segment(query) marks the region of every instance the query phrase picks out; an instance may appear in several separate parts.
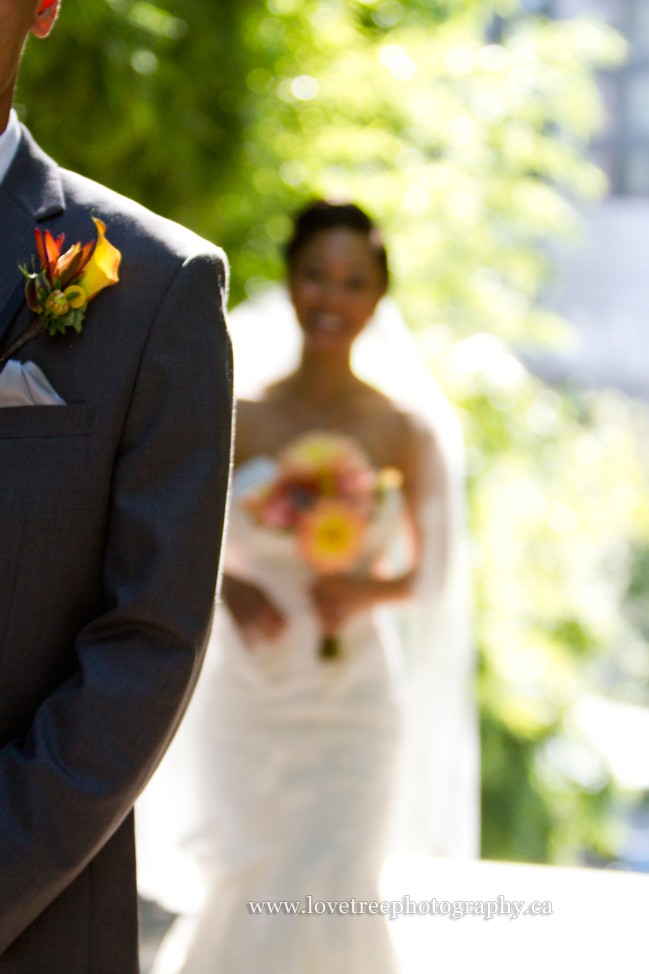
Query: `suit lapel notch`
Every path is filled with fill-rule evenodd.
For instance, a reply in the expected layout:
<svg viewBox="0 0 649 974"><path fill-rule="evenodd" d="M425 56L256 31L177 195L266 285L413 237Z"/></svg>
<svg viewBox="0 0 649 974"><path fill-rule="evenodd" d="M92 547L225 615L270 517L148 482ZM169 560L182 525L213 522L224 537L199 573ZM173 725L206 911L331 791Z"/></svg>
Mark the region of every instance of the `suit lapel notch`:
<svg viewBox="0 0 649 974"><path fill-rule="evenodd" d="M6 192L37 222L56 216L65 211L65 198L58 165L40 149L27 129L22 125L22 138L15 157L2 185L2 190Z"/></svg>

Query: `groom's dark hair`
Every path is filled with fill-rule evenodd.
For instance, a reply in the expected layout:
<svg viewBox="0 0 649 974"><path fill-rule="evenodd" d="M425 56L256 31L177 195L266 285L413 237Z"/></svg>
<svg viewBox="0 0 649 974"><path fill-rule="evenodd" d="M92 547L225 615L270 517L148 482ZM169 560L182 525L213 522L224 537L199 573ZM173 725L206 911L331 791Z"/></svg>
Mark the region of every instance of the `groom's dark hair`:
<svg viewBox="0 0 649 974"><path fill-rule="evenodd" d="M379 264L384 279L387 285L389 274L387 252L377 225L359 206L353 203L332 203L325 200L317 200L311 203L294 217L294 232L285 249L285 258L289 269L294 265L297 255L309 241L322 231L340 228L351 230L362 234L367 240L369 247Z"/></svg>

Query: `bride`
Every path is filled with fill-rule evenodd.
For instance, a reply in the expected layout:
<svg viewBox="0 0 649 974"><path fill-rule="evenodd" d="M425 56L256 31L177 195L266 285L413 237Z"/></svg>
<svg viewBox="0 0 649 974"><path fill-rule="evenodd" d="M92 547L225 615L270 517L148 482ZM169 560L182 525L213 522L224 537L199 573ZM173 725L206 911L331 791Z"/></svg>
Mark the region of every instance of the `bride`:
<svg viewBox="0 0 649 974"><path fill-rule="evenodd" d="M222 596L205 667L184 723L137 810L141 890L183 914L169 932L154 966L155 974L388 974L397 970L384 915L367 906L380 900L378 885L391 820L394 841L401 852L473 853L475 842L475 741L467 690L470 663L465 632L453 640L449 618L466 613L457 584L457 481L438 417L437 428L358 377L351 365L352 347L375 314L388 285L387 255L374 223L357 206L319 201L299 215L287 253L289 294L303 338L299 365L290 375L267 386L256 399L239 400L234 474ZM275 480L282 456L306 435L321 432L338 435L377 471L388 468L401 474L382 500L354 570L318 575L302 560L293 537L258 523L250 514L250 500ZM385 608L401 603L420 606L401 617L399 628ZM274 908L250 906L277 902L299 905ZM398 636L414 657L404 662ZM454 647L460 654L449 671L448 658ZM333 905L354 900L348 914Z"/></svg>

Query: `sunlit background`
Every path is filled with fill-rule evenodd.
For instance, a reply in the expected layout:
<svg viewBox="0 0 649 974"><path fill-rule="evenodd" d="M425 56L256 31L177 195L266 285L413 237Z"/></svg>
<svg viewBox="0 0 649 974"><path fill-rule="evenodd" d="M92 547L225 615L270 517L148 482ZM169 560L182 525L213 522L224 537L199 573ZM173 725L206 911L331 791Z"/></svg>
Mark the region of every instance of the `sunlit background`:
<svg viewBox="0 0 649 974"><path fill-rule="evenodd" d="M563 0L521 3L478 0L198 0L64 0L59 25L47 44L29 44L18 94L19 111L43 147L63 165L97 179L225 246L232 264L231 304L256 295L282 275L281 249L293 210L314 193L355 199L379 219L389 241L394 292L427 360L461 414L467 439L471 502L470 555L475 581L483 762L483 858L572 865L614 865L649 872L649 493L647 484L649 256L649 6L645 0Z"/></svg>

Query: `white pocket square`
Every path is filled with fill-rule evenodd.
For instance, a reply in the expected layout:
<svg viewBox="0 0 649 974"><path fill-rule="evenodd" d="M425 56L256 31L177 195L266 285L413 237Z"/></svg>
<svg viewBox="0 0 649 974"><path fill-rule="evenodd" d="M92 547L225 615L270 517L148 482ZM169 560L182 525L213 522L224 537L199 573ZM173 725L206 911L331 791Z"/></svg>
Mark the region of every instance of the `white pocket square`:
<svg viewBox="0 0 649 974"><path fill-rule="evenodd" d="M0 373L0 407L33 406L49 405L54 406L62 406L67 405L51 385L39 367L31 361L23 364L16 360L9 359Z"/></svg>

